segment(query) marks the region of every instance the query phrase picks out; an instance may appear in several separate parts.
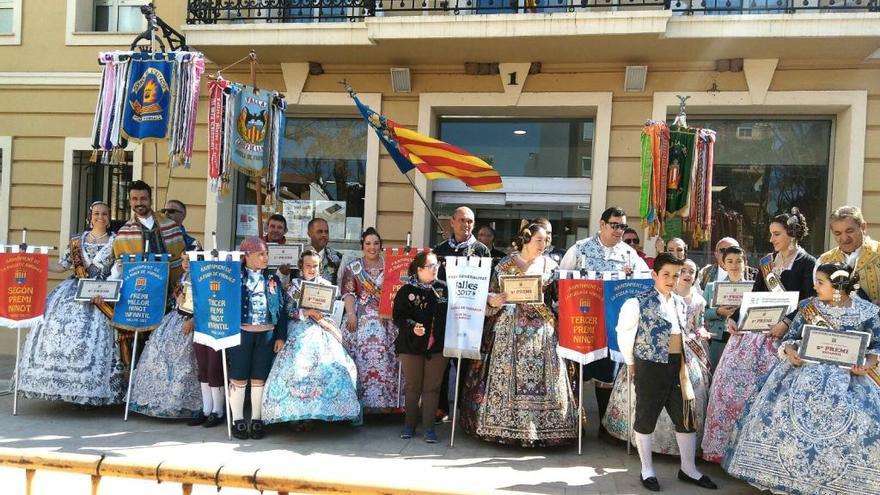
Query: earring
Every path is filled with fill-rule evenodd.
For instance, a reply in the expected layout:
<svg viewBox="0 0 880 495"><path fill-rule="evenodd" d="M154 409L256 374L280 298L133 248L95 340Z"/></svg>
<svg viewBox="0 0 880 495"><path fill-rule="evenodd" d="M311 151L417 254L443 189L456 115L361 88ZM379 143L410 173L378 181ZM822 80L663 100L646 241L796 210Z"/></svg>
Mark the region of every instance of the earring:
<svg viewBox="0 0 880 495"><path fill-rule="evenodd" d="M832 297L832 302L835 303L840 303L841 299L841 291L838 289L834 289Z"/></svg>

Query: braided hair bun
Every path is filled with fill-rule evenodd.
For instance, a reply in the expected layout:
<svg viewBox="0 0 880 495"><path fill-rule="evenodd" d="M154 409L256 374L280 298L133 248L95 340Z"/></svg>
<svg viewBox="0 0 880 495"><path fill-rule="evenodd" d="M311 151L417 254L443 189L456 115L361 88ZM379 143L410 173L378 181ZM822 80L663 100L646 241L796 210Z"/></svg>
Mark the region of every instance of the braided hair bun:
<svg viewBox="0 0 880 495"><path fill-rule="evenodd" d="M787 235L799 241L807 236L809 232L805 216L801 213L797 207L792 207L789 213L783 213L772 218L771 223L777 223L781 225L785 228Z"/></svg>

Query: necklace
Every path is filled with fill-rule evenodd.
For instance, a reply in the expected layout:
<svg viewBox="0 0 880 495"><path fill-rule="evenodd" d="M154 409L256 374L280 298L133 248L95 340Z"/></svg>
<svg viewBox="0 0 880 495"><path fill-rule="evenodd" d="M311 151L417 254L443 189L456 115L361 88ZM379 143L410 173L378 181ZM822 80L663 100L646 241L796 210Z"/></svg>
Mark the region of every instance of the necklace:
<svg viewBox="0 0 880 495"><path fill-rule="evenodd" d="M106 232L103 234L99 236L95 236L92 230L88 233L88 238L94 243L98 243L96 242L100 240L106 238L109 234Z"/></svg>

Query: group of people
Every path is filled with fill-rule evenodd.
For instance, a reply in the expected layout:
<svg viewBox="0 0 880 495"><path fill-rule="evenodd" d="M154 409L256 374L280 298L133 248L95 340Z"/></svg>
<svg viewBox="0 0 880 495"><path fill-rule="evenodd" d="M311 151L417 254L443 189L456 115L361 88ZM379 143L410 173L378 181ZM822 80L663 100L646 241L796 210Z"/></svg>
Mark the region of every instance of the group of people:
<svg viewBox="0 0 880 495"><path fill-rule="evenodd" d="M530 447L562 445L575 440L585 418L578 418L576 367L557 354L557 275L560 270L610 271L652 275L654 287L623 304L616 329L624 366L608 357L586 364L583 375L595 384L600 438L610 442L633 441L641 458L640 480L648 490L659 490L651 453L676 454L682 458L678 479L710 489L716 485L695 466L696 455L761 488L794 493L865 493L866 486L880 486L880 386L870 378L880 353L880 244L867 236L867 226L859 208L844 206L833 212L829 223L838 246L816 259L800 246L809 229L798 209L771 218L768 235L774 250L754 269L747 266L747 255L735 239L725 238L716 243L715 263L700 268L688 258L687 243L676 237L658 246L660 254L651 259L640 250L638 232L627 225L626 213L616 206L603 211L597 232L564 251L552 246L552 224L543 217L525 222L506 253L477 240L475 212L464 206L453 211L449 238L415 257L394 300L392 318L379 317L379 304L385 279L382 238L373 227L361 234L362 255L346 262L330 246L327 222L317 218L307 226L311 245L303 250L297 266L268 270L268 242L285 243L286 220L278 214L269 218L266 238L250 237L243 239L241 342L228 350L229 402L235 438L263 438L265 424L289 422L306 429L314 420L362 423L364 413L405 413L401 438L412 438L420 427L425 442L436 443L435 424L450 411L450 360L443 356L448 294L443 260L454 255L494 258L479 360L464 360L454 383L460 388L460 427L481 440ZM182 308L189 269L184 250L199 248L182 227L185 205L170 201L162 214L152 212L150 187L137 181L128 193L134 216L115 236L108 231L109 207L101 202L91 205L89 229L73 239L55 270L74 270L75 275L49 293L44 321L29 333L19 368L19 389L25 396L95 406L122 402L128 359L137 359L130 410L162 418L189 418L191 425L215 426L225 421L222 361L218 352L193 342L193 317ZM74 302L75 278L114 277L120 254L142 252L147 242L150 250L171 256L172 308L136 357L126 347L134 336L110 329L105 301ZM752 292L797 291L800 307L763 333L738 330L739 307L711 305L717 282L753 281ZM866 361L847 370L826 364L806 364L797 356L804 325L820 324L840 332L869 332ZM335 286L346 311L340 325L330 315L299 306L300 294L307 283ZM501 288L501 276L538 275L543 283L544 303L510 303ZM495 233L487 226L477 230L480 238L493 243Z"/></svg>

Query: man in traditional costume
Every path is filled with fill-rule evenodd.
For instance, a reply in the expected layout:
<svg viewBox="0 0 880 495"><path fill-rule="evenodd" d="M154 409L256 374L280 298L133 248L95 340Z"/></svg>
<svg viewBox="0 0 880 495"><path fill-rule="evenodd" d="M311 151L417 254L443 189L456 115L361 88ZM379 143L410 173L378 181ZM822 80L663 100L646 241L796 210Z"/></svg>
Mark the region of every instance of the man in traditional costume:
<svg viewBox="0 0 880 495"><path fill-rule="evenodd" d="M185 243L185 251L190 251L194 250L198 251L202 251L202 246L196 238L188 234L184 226L184 221L187 215L187 207L182 201L174 199L167 200L164 208L160 212L168 218L178 223L180 227Z"/></svg>
<svg viewBox="0 0 880 495"><path fill-rule="evenodd" d="M185 242L181 226L173 220L152 210L152 189L146 182L139 180L131 183L128 193L130 206L134 215L117 232L112 248L116 263L113 268L113 278L121 278L123 261L119 258L125 255L142 254L146 252L157 254L168 254L170 263L168 279L168 294L173 294L173 288L182 275L181 256L185 248ZM119 331L118 336L123 363L130 363L133 334L127 331Z"/></svg>
<svg viewBox="0 0 880 495"><path fill-rule="evenodd" d="M817 266L828 263L841 263L851 268L858 275L860 287L859 295L876 304L880 304L880 242L871 239L867 234L867 224L860 209L854 206L842 206L833 212L830 218L830 227L838 246L826 252L820 256Z"/></svg>
<svg viewBox="0 0 880 495"><path fill-rule="evenodd" d="M682 359L683 349L682 333L686 330L687 304L673 290L679 278L684 261L669 253L660 253L655 260L652 276L656 287L624 302L617 327L619 347L635 383L635 416L633 428L641 463L640 481L649 491L660 491L660 486L652 465L652 436L659 416L664 408L675 426L681 466L678 475L679 480L710 489L718 488L712 480L698 471L695 464L697 437L696 438L695 399L693 387Z"/></svg>
<svg viewBox="0 0 880 495"><path fill-rule="evenodd" d="M610 207L601 214L599 232L588 238L579 241L567 251L559 266L559 270L622 271L628 274L635 272L646 272L650 270L645 262L632 247L622 241L623 234L628 227L626 223L626 211L617 207ZM601 423L601 419L605 414L610 398L617 369L616 362L607 357L584 366L584 378L595 381L595 391L598 407L599 437L611 443L620 443L617 439L610 435Z"/></svg>

